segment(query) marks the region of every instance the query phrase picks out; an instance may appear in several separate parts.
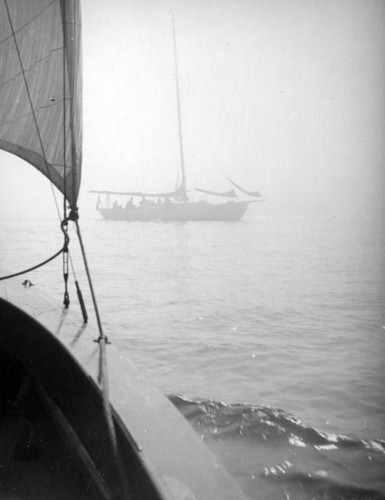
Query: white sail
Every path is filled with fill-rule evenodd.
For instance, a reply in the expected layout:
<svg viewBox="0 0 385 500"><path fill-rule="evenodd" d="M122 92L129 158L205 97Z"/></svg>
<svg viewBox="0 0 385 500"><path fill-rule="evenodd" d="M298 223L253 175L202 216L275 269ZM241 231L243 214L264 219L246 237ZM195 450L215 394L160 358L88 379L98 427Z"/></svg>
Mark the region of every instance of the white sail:
<svg viewBox="0 0 385 500"><path fill-rule="evenodd" d="M79 0L0 0L0 148L14 154L30 163L45 175L66 197L71 207L75 207L80 186L82 154L81 67L80 18Z"/></svg>

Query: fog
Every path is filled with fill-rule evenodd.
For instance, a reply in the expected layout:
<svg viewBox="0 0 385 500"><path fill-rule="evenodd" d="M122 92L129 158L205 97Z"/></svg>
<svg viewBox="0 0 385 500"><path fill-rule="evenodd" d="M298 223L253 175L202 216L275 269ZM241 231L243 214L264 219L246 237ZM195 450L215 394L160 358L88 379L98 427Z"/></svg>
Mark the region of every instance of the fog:
<svg viewBox="0 0 385 500"><path fill-rule="evenodd" d="M192 194L194 187L216 190L229 190L228 177L247 189L260 191L267 201L252 208L256 214L280 214L381 215L384 209L385 107L385 3L381 0L150 0L143 2L128 0L84 0L82 4L84 89L84 143L83 176L79 204L81 213L95 217L95 195L87 193L90 189L168 191L175 188L180 168L171 15L175 17L187 186ZM1 216L43 216L54 208L47 180L30 166L9 154L0 152Z"/></svg>

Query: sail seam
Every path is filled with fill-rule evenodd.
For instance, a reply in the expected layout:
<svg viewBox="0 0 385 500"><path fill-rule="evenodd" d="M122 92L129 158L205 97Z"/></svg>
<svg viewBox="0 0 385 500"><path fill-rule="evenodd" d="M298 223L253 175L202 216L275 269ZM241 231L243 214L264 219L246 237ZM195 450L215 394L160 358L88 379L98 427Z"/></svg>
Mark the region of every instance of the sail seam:
<svg viewBox="0 0 385 500"><path fill-rule="evenodd" d="M52 188L52 182L49 171L48 166L48 162L46 156L45 151L42 140L39 127L37 121L32 99L24 69L18 44L16 38L10 13L8 5L7 0L4 0L12 33L15 46L22 72L25 86L29 102L31 107L31 111L35 125L37 135L44 160L46 168L47 176L51 183Z"/></svg>
<svg viewBox="0 0 385 500"><path fill-rule="evenodd" d="M29 72L37 66L38 64L45 63L48 57L49 58L55 52L63 50L63 45L51 50L43 57L36 61L30 67L26 68L24 68L24 74L28 73ZM0 84L0 88L9 83L11 83L17 79L18 77L23 75L23 71L16 73L13 77L7 80L5 80Z"/></svg>
<svg viewBox="0 0 385 500"><path fill-rule="evenodd" d="M45 7L26 23L19 28L18 30L14 31L12 27L12 33L8 36L2 40L0 40L0 44L10 39L15 35L22 31L23 30L29 25L32 23L54 4L58 1L56 0L52 0L52 2ZM8 8L6 0L4 0L6 5L7 10L9 9Z"/></svg>
<svg viewBox="0 0 385 500"><path fill-rule="evenodd" d="M55 102L55 103L44 105L34 109L34 110L28 113L25 113L12 120L6 120L0 123L6 124L10 124L15 123L19 120L27 117L36 115L39 111L57 106L63 103L64 99L56 101ZM64 100L70 100L69 96Z"/></svg>

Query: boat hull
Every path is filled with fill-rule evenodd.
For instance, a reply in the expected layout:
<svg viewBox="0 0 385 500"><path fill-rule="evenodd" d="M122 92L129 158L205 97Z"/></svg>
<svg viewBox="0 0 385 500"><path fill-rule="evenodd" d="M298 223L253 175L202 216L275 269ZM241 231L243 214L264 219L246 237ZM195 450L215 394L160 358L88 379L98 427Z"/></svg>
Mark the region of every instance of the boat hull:
<svg viewBox="0 0 385 500"><path fill-rule="evenodd" d="M240 220L245 213L250 202L232 202L217 204L187 202L181 203L157 203L139 206L129 206L125 208L98 208L104 219L111 220L142 221L231 221Z"/></svg>
<svg viewBox="0 0 385 500"><path fill-rule="evenodd" d="M0 458L6 465L1 471L1 495L18 492L18 498L30 497L23 492L39 492L31 496L41 499L60 498L108 499L127 498L121 492L117 463L108 438L108 424L103 409L103 400L99 379L100 362L98 344L94 342L99 332L89 323L84 325L76 311L59 308L37 292L36 287L25 289L15 277L12 284L0 285L0 372L2 385L9 391L0 391L0 417L3 427L0 437ZM244 495L217 459L206 447L199 436L165 396L159 392L113 343L107 346L109 392L113 419L119 450L119 465L127 480L128 496L133 500L181 500L187 499L246 500ZM27 421L32 430L29 434L33 438L46 429L46 417L40 418L37 403L41 404L63 443L64 454L60 463L68 463L68 470L59 475L56 466L50 474L52 450L39 442L40 456L22 461L11 459L15 446L12 442L9 450L5 448L6 422L14 431L21 418L23 426ZM35 397L31 400L28 392L20 399L21 387L25 380L29 380ZM15 415L15 402L25 400L26 409ZM83 482L71 485L73 478L83 477ZM63 496L63 484L67 484L68 494Z"/></svg>

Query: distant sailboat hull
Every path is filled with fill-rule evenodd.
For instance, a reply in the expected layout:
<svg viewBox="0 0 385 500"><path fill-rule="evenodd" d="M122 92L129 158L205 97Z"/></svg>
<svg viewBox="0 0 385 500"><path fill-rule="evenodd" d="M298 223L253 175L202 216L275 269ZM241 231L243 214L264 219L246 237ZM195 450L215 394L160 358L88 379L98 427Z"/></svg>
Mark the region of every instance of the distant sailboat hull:
<svg viewBox="0 0 385 500"><path fill-rule="evenodd" d="M115 208L98 208L104 219L111 220L142 221L231 221L240 220L245 213L250 202L248 201L234 202L220 203L216 204L187 202L181 203L157 203L139 206L129 206L125 208L113 207Z"/></svg>

